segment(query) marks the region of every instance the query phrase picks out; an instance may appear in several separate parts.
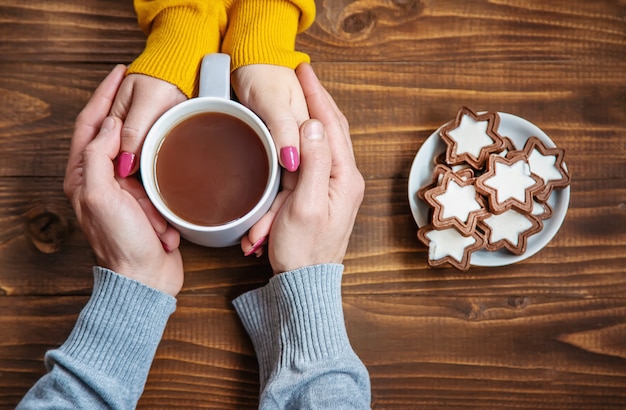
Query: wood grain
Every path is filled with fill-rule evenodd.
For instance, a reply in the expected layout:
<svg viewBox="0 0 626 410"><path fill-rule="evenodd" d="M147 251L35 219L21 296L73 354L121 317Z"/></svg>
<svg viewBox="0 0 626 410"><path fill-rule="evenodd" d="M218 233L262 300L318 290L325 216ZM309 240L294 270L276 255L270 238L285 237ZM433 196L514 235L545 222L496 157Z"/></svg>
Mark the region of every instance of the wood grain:
<svg viewBox="0 0 626 410"><path fill-rule="evenodd" d="M343 285L345 319L352 344L370 371L375 409L622 409L626 400L626 126L626 2L619 0L437 0L318 0L315 25L298 37L298 48L310 54L316 72L349 120L357 162L366 180L366 194L348 247ZM143 48L145 38L137 26L132 3L125 0L34 0L26 2L0 1L0 304L0 408L13 408L28 389L44 373L43 354L64 341L92 289L91 266L96 262L61 187L74 119L100 81L116 63L130 63ZM468 273L428 267L425 247L419 243L408 203L408 174L415 155L428 136L453 117L461 106L516 114L536 124L566 151L565 159L572 176L570 206L563 226L546 248L525 261L498 268L472 267ZM232 307L231 300L243 292L263 285L272 274L266 258L244 258L238 248L208 249L183 242L185 284L157 354L139 408L184 408L253 409L258 401L258 370L252 346Z"/></svg>
<svg viewBox="0 0 626 410"><path fill-rule="evenodd" d="M622 342L626 304L623 298L561 298L542 295L509 297L487 296L447 296L358 295L343 298L348 330L354 348L367 364L372 377L374 408L400 407L465 408L618 408L626 397L623 387L626 347ZM257 408L258 373L252 347L227 298L208 295L182 295L161 343L140 404L140 408ZM41 358L46 350L61 343L69 333L76 316L86 301L86 297L21 297L2 300L3 317L0 326L6 336L0 349L3 371L0 380L5 389L0 399L17 401L42 372ZM28 323L23 332L16 332L12 323L17 320Z"/></svg>

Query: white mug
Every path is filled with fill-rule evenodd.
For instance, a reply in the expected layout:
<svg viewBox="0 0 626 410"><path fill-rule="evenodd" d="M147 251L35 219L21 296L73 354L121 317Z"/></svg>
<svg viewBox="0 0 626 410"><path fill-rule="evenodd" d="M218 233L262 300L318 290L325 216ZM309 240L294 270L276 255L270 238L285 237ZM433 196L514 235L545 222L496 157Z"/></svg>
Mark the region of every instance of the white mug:
<svg viewBox="0 0 626 410"><path fill-rule="evenodd" d="M199 96L176 105L162 115L153 125L147 135L142 148L140 163L140 171L143 185L150 200L165 219L180 232L181 236L191 242L208 247L225 247L237 244L243 236L269 209L278 192L280 181L280 169L276 148L268 129L259 117L246 107L230 99L230 57L225 54L216 53L205 56L201 64ZM156 163L158 152L162 143L171 130L185 120L195 115L208 112L220 113L235 117L249 126L255 133L262 143L267 155L269 172L264 192L256 205L248 212L237 219L215 226L205 226L192 223L175 214L166 204L160 193L156 177Z"/></svg>

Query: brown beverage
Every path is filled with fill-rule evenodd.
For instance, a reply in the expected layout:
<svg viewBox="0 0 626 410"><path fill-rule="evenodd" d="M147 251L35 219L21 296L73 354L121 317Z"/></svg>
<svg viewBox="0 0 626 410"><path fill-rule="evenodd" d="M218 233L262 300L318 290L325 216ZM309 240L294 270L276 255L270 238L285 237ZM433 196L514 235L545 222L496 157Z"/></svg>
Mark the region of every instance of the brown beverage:
<svg viewBox="0 0 626 410"><path fill-rule="evenodd" d="M187 119L172 129L161 144L156 160L155 170L157 186L164 201L171 211L183 219L196 225L211 226L220 225L237 219L245 215L258 203L267 185L269 172L269 161L263 144L252 129L244 122L227 114L217 113L200 113Z"/></svg>

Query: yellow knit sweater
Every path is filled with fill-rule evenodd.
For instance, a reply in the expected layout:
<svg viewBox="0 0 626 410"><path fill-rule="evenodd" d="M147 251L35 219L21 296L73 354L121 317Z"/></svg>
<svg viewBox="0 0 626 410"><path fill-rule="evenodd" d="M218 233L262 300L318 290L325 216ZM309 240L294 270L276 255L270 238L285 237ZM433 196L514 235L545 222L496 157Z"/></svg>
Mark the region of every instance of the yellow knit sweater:
<svg viewBox="0 0 626 410"><path fill-rule="evenodd" d="M199 65L204 54L223 51L231 56L231 71L248 64L274 64L294 68L302 62L309 61L308 55L295 51L295 39L297 34L307 29L315 19L315 4L312 0L134 0L139 26L147 36L146 46L141 55L128 67L128 73L139 73L162 79L178 86L189 98L197 94Z"/></svg>

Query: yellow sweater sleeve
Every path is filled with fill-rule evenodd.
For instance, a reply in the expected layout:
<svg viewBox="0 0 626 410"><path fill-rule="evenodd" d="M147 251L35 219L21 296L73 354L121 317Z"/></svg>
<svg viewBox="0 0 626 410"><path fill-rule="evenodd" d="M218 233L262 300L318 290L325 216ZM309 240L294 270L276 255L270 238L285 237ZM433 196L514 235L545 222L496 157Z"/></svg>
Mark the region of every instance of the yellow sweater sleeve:
<svg viewBox="0 0 626 410"><path fill-rule="evenodd" d="M295 68L302 62L309 62L310 58L307 54L295 51L295 42L297 34L307 29L313 22L315 18L315 4L313 0L267 0L263 1L249 0L225 0L225 6L228 17L228 25L222 44L221 51L231 56L231 67L233 71L242 66L252 64L272 64Z"/></svg>
<svg viewBox="0 0 626 410"><path fill-rule="evenodd" d="M226 29L226 14L223 1L195 0L134 0L139 26L148 35L145 49L128 68L128 73L140 73L161 79L176 85L188 98L197 95L199 67L203 56L209 53L219 52L221 34Z"/></svg>

